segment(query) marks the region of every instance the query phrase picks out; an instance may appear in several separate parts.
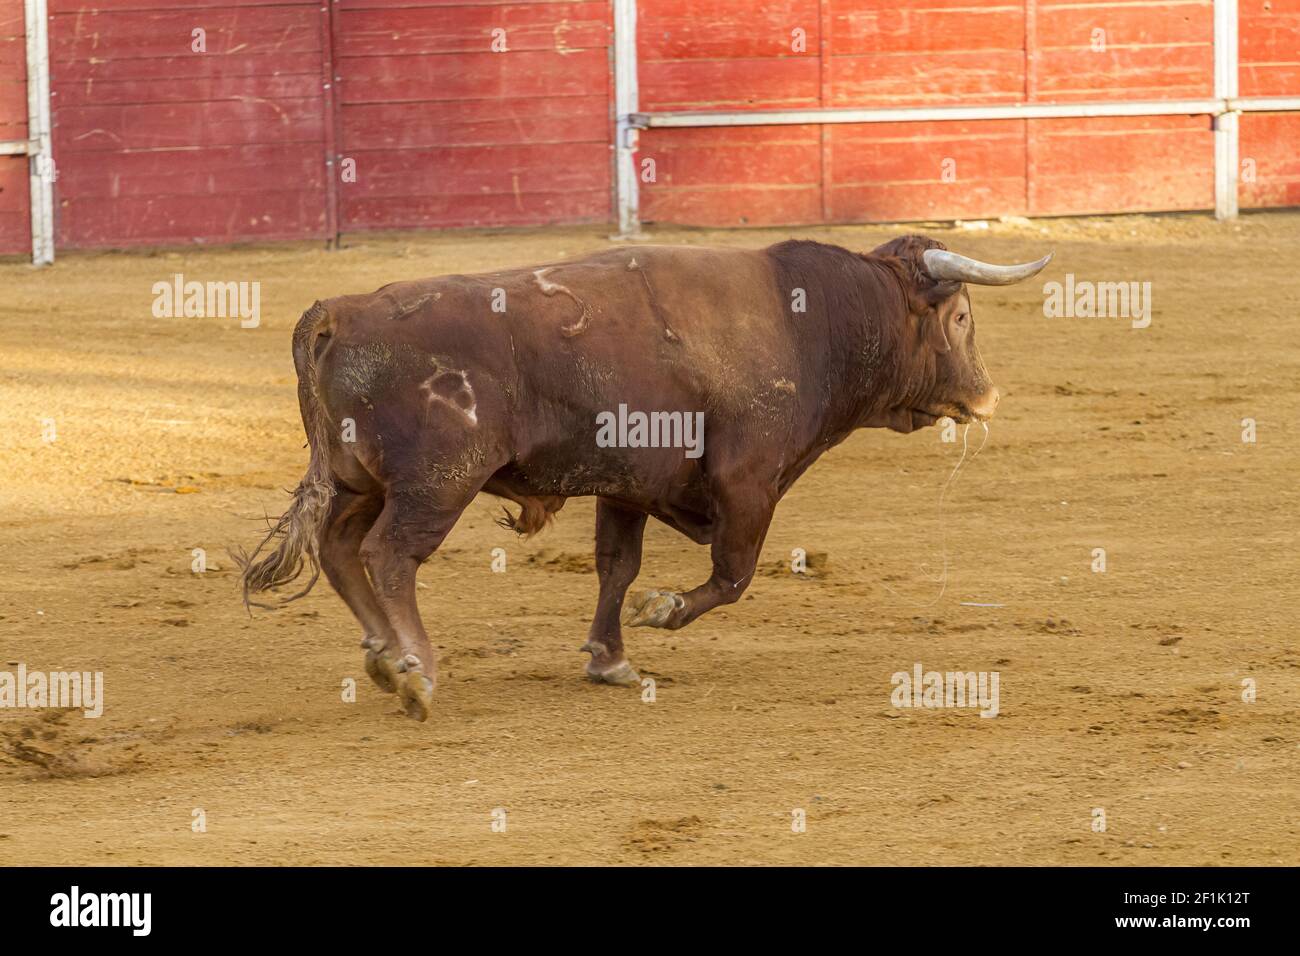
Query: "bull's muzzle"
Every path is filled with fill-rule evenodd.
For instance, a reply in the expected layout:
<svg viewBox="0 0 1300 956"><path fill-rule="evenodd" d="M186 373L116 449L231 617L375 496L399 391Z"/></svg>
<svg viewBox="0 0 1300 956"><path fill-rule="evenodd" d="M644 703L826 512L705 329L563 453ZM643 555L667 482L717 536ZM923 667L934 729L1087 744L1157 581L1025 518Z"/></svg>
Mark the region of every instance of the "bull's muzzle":
<svg viewBox="0 0 1300 956"><path fill-rule="evenodd" d="M1000 391L995 387L991 387L982 396L970 405L971 413L976 420L986 421L992 418L1000 400Z"/></svg>

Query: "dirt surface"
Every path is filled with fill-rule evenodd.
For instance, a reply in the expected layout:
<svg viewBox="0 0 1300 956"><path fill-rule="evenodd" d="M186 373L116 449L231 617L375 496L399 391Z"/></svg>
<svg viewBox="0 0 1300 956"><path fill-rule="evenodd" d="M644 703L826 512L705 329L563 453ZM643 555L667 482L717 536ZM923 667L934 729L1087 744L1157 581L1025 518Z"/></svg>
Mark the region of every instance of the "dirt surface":
<svg viewBox="0 0 1300 956"><path fill-rule="evenodd" d="M924 227L958 251L1002 262L1058 253L1040 280L972 293L982 350L1004 398L985 445L978 429L941 507L940 492L962 453L961 434L861 432L822 458L781 503L748 596L681 631L629 630L629 655L656 693L588 684L579 653L595 598L592 501L571 501L550 530L525 543L492 523L500 503L481 496L421 574L421 608L443 660L436 714L427 724L410 721L364 677L358 627L326 584L282 612L243 611L226 547L255 541L263 513L279 514L306 464L289 349L290 328L312 300L414 277L528 264L608 245L604 229L355 238L337 253L310 246L63 256L51 270L0 262L0 669L103 671L105 712L0 709L0 862L33 864L492 864L497 863L1300 864L1296 539L1300 348L1294 313L1300 294L1300 214L1267 214L1224 226L1199 216ZM188 279L260 281L262 321L152 317L152 284L180 272ZM1154 320L1143 330L1123 318L1044 318L1042 281L1151 281ZM891 674L924 670L998 672L1000 710L893 708ZM708 552L652 521L638 587L691 587L708 576ZM867 250L903 228L846 228L728 232L653 229L658 241L758 246L795 234ZM809 552L810 574L790 572L792 549ZM194 548L206 549L207 573L191 572ZM507 571L492 572L492 548L506 549ZM1256 419L1257 442L1242 442L1243 418ZM1106 549L1106 572L1093 572L1093 548Z"/></svg>

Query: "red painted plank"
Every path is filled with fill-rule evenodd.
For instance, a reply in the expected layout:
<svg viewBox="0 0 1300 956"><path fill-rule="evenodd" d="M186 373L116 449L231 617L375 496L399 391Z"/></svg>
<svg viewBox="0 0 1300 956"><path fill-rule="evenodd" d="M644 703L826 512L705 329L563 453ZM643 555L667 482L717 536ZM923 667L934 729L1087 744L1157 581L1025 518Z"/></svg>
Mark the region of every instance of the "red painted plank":
<svg viewBox="0 0 1300 956"><path fill-rule="evenodd" d="M102 12L142 11L157 10L163 0L47 0L48 13L53 14L83 14L89 17ZM218 6L227 8L235 7L284 6L287 0L219 0L169 0L165 0L166 7L193 9Z"/></svg>
<svg viewBox="0 0 1300 956"><path fill-rule="evenodd" d="M25 214L28 208L29 194L28 159L23 156L0 156L0 212ZM28 230L24 229L24 243L26 242Z"/></svg>
<svg viewBox="0 0 1300 956"><path fill-rule="evenodd" d="M643 110L705 110L816 107L820 98L819 62L817 58L788 57L756 59L681 61L665 61L643 64L640 71L640 105Z"/></svg>
<svg viewBox="0 0 1300 956"><path fill-rule="evenodd" d="M816 57L820 48L819 0L770 0L761 4L748 0L715 0L707 4L677 0L641 0L638 4L638 55L642 63L666 60L724 59L807 55ZM795 30L803 30L801 54L794 49Z"/></svg>
<svg viewBox="0 0 1300 956"><path fill-rule="evenodd" d="M21 20L17 25L20 32L16 33L6 33L0 27L0 79L13 80L21 80L25 78L26 70L26 45Z"/></svg>
<svg viewBox="0 0 1300 956"><path fill-rule="evenodd" d="M545 6L567 1L565 0L343 0L348 9L380 9L387 10L396 8L433 9L449 7L459 7L464 8L495 5L506 1L513 5L530 4Z"/></svg>
<svg viewBox="0 0 1300 956"><path fill-rule="evenodd" d="M1213 204L1213 138L1208 117L1103 118L1084 120L1042 120L1030 122L1030 173L1033 183L1030 215L1070 215L1128 211L1157 211L1212 208Z"/></svg>
<svg viewBox="0 0 1300 956"><path fill-rule="evenodd" d="M192 150L157 150L118 153L106 164L98 156L88 157L76 154L59 167L58 193L60 200L76 200L100 197L201 196L234 196L244 193L266 191L268 184L279 184L296 191L323 191L325 168L320 150L286 150L279 146L256 145Z"/></svg>
<svg viewBox="0 0 1300 956"><path fill-rule="evenodd" d="M1097 53L1086 49L1045 51L1040 55L1036 72L1038 100L1068 101L1195 98L1213 96L1213 54L1211 46L1199 45L1158 49L1127 49L1107 48L1105 52Z"/></svg>
<svg viewBox="0 0 1300 956"><path fill-rule="evenodd" d="M438 228L476 226L542 225L563 223L606 222L610 217L608 194L584 191L547 194L514 195L510 194L470 195L428 195L416 197L387 197L346 200L343 207L346 213L346 229L350 231L377 229Z"/></svg>
<svg viewBox="0 0 1300 956"><path fill-rule="evenodd" d="M608 96L603 91L594 96L543 98L344 105L341 115L341 140L344 149L409 148L413 147L580 142L610 143L610 124Z"/></svg>
<svg viewBox="0 0 1300 956"><path fill-rule="evenodd" d="M346 56L492 52L496 30L503 30L506 51L543 50L565 54L574 50L594 48L605 50L611 41L611 12L607 2L561 2L541 4L500 4L439 8L406 8L375 10L339 9L337 56Z"/></svg>
<svg viewBox="0 0 1300 956"><path fill-rule="evenodd" d="M26 47L24 29L24 6L22 0L0 0L0 140L18 140L27 138ZM21 241L23 249L29 245L29 231L25 228L11 237L6 230L12 230L13 222L0 225L0 251L13 251L13 242ZM6 158L0 164L6 171L6 180L0 187L14 193L15 187L12 181L14 161ZM7 213L0 213L12 220L16 214L11 194ZM0 210L5 209L6 198L0 194ZM24 174L22 192L26 193L26 178ZM25 173L26 159L19 158Z"/></svg>
<svg viewBox="0 0 1300 956"><path fill-rule="evenodd" d="M1213 0L1176 0L1171 3L1160 2L1098 3L1089 5L1069 2L1063 4L1039 3L1036 18L1036 49L1046 51L1061 49L1088 50L1098 41L1108 49L1148 49L1187 45L1202 46L1213 44Z"/></svg>
<svg viewBox="0 0 1300 956"><path fill-rule="evenodd" d="M60 63L51 68L51 81L53 88L60 89L75 83L85 84L87 97L93 96L94 85L103 82L146 81L161 85L160 81L189 81L208 80L215 83L234 82L244 78L303 75L319 79L320 51L302 53L250 55L243 53L214 56L190 55L128 59L101 59Z"/></svg>
<svg viewBox="0 0 1300 956"><path fill-rule="evenodd" d="M830 55L876 54L910 58L916 55L944 52L1003 51L1021 52L1024 35L1024 10L1019 3L999 2L982 7L966 3L955 9L941 6L854 4L834 4L831 8Z"/></svg>
<svg viewBox="0 0 1300 956"><path fill-rule="evenodd" d="M885 183L862 185L833 186L828 189L828 203L834 221L855 222L908 221L961 218L986 218L1022 212L1024 203L1024 181L1020 176L998 179L988 179L959 186L951 184L909 184Z"/></svg>
<svg viewBox="0 0 1300 956"><path fill-rule="evenodd" d="M1240 132L1239 151L1242 167L1239 201L1243 208L1300 205L1300 113L1244 114L1239 121Z"/></svg>
<svg viewBox="0 0 1300 956"><path fill-rule="evenodd" d="M0 37L13 37L24 36L24 3L20 0L0 0Z"/></svg>
<svg viewBox="0 0 1300 956"><path fill-rule="evenodd" d="M653 219L717 225L737 225L743 215L748 221L778 222L785 213L797 217L786 221L810 222L818 218L809 212L808 195L819 195L821 170L821 130L815 125L793 126L679 129L653 129L642 133L636 159L644 214ZM743 210L732 195L738 190L775 204L771 209L751 208ZM708 211L710 201L718 204L718 213L711 218ZM655 180L645 181L651 170Z"/></svg>
<svg viewBox="0 0 1300 956"><path fill-rule="evenodd" d="M27 135L27 115L24 20L22 0L0 0L0 140L25 139ZM0 156L0 255L30 254L29 177L29 162L26 156Z"/></svg>
<svg viewBox="0 0 1300 956"><path fill-rule="evenodd" d="M1300 0L1239 0L1239 25L1240 95L1247 96L1300 95Z"/></svg>
<svg viewBox="0 0 1300 956"><path fill-rule="evenodd" d="M516 98L548 96L584 96L608 84L609 58L606 50L583 50L568 56L550 51L524 51L501 54L453 54L423 57L341 57L338 67L343 77L340 87L344 103Z"/></svg>
<svg viewBox="0 0 1300 956"><path fill-rule="evenodd" d="M646 193L643 202L643 218L649 222L667 222L707 226L747 226L808 224L821 220L821 191L817 185L786 187L737 185L725 188L691 189L687 188L661 189Z"/></svg>
<svg viewBox="0 0 1300 956"><path fill-rule="evenodd" d="M307 99L272 101L248 98L240 101L59 108L55 127L56 155L63 156L71 153L165 148L221 146L261 143L320 143L322 139L322 105L320 99Z"/></svg>
<svg viewBox="0 0 1300 956"><path fill-rule="evenodd" d="M304 99L320 97L321 81L318 74L305 73L270 76L232 76L193 78L175 78L160 83L157 78L107 82L100 80L57 84L59 106L64 109L75 106L135 105L153 103L196 103L228 100L233 101Z"/></svg>
<svg viewBox="0 0 1300 956"><path fill-rule="evenodd" d="M655 188L747 185L816 185L821 179L821 149L819 141L768 143L758 148L743 148L734 144L684 148L670 140L660 138L657 146L643 143L637 155L637 162L643 183L643 190L649 192ZM655 183L644 182L652 170ZM654 162L652 166L644 165L648 159Z"/></svg>
<svg viewBox="0 0 1300 956"><path fill-rule="evenodd" d="M993 121L989 122L866 124L831 127L829 132L830 158L827 181L836 186L888 183L936 184L953 186L958 191L986 180L1013 178L1024 180L1024 121Z"/></svg>
<svg viewBox="0 0 1300 956"><path fill-rule="evenodd" d="M25 81L18 82L0 82L0 140L19 139L27 138L27 93Z"/></svg>
<svg viewBox="0 0 1300 956"><path fill-rule="evenodd" d="M50 54L53 67L68 61L189 56L196 60L233 54L289 54L320 51L319 2L225 10L211 7L189 11L141 11L54 15L50 24ZM206 52L192 52L192 31L199 27L206 31Z"/></svg>
<svg viewBox="0 0 1300 956"><path fill-rule="evenodd" d="M343 195L388 196L463 195L512 194L604 190L609 182L609 151L604 143L571 143L563 144L518 145L362 151L350 152L356 162L357 182L342 184Z"/></svg>
<svg viewBox="0 0 1300 956"><path fill-rule="evenodd" d="M1024 91L1023 52L984 52L949 52L903 57L884 55L839 56L829 60L830 100L827 105L838 107L865 106L945 105L1005 103L1022 101Z"/></svg>
<svg viewBox="0 0 1300 956"><path fill-rule="evenodd" d="M263 192L230 195L191 197L186 196L101 198L59 202L57 246L63 248L118 247L136 245L166 245L181 242L228 243L251 239L269 240L325 237L325 209L318 192L294 192L280 188Z"/></svg>

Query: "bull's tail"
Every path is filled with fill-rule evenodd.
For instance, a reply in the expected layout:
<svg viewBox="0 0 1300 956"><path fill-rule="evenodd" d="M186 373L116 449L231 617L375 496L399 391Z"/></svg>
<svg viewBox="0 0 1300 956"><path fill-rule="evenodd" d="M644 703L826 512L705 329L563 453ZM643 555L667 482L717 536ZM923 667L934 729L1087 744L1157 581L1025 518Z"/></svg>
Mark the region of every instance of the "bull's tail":
<svg viewBox="0 0 1300 956"><path fill-rule="evenodd" d="M240 581L245 606L275 607L252 600L252 595L285 585L299 577L309 567L311 576L305 587L296 593L280 599L281 605L303 596L312 589L320 575L319 538L330 512L335 486L329 463L330 421L319 399L316 362L316 342L319 337L329 335L330 317L324 305L318 301L303 314L296 327L293 338L293 354L298 378L300 408L310 448L310 458L307 471L294 492L292 502L250 555L239 548L231 554L241 570Z"/></svg>

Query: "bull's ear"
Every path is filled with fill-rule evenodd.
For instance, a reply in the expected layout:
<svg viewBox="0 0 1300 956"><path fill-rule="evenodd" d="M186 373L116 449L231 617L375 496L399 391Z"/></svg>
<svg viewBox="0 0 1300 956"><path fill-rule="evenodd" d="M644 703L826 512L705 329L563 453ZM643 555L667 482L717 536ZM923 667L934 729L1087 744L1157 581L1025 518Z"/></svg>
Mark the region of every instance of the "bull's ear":
<svg viewBox="0 0 1300 956"><path fill-rule="evenodd" d="M921 317L922 333L926 342L930 346L938 353L947 353L950 349L943 320L937 309L932 309Z"/></svg>
<svg viewBox="0 0 1300 956"><path fill-rule="evenodd" d="M942 281L912 294L911 308L919 318L922 334L927 344L940 354L948 352L950 348L942 316L942 304L960 291L963 283L951 281Z"/></svg>

